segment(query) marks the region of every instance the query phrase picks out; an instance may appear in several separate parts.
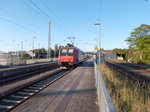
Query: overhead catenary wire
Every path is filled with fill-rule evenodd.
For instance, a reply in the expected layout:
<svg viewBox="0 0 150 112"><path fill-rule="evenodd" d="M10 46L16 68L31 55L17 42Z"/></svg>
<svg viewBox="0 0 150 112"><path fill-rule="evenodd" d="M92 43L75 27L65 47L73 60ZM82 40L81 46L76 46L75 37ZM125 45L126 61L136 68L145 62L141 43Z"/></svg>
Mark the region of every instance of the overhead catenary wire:
<svg viewBox="0 0 150 112"><path fill-rule="evenodd" d="M24 5L31 9L36 13L38 14L42 14L40 12L35 9L23 0L20 0ZM37 27L36 28L36 29L40 29L41 27L46 25L47 23L40 25ZM45 18L46 18L46 17L45 16Z"/></svg>
<svg viewBox="0 0 150 112"><path fill-rule="evenodd" d="M36 26L35 26L24 19L17 16L3 9L0 9L1 12L3 12L8 15L18 20L31 26L38 27Z"/></svg>
<svg viewBox="0 0 150 112"><path fill-rule="evenodd" d="M68 26L55 14L53 10L52 12L52 9L49 8L47 4L46 4L44 0L41 0L41 1L46 8L55 16L57 20L61 22L67 29L69 29L72 34L74 34L70 28L68 28Z"/></svg>
<svg viewBox="0 0 150 112"><path fill-rule="evenodd" d="M53 14L56 18L57 19L61 22L62 22L60 18L52 11L44 1L45 0L41 0L42 4Z"/></svg>
<svg viewBox="0 0 150 112"><path fill-rule="evenodd" d="M28 22L24 19L17 16L11 13L10 12L3 9L0 9L0 11L18 20L31 26L31 25L34 26L34 25ZM34 31L34 30L24 26L24 25L19 24L11 20L7 19L3 17L0 17L0 19L8 22L14 24L27 30L34 33L39 34L39 32Z"/></svg>
<svg viewBox="0 0 150 112"><path fill-rule="evenodd" d="M10 20L3 17L0 17L0 19L8 22L16 25L20 27L30 31L34 33L38 34L40 33L36 32L33 30L24 26Z"/></svg>
<svg viewBox="0 0 150 112"><path fill-rule="evenodd" d="M97 0L101 2L98 2L98 18L100 21L101 17L102 9L103 4L103 0Z"/></svg>
<svg viewBox="0 0 150 112"><path fill-rule="evenodd" d="M20 1L29 8L33 10L34 10L35 13L40 14L42 14L36 10L31 6L28 4L23 0Z"/></svg>
<svg viewBox="0 0 150 112"><path fill-rule="evenodd" d="M66 31L64 28L53 19L44 11L37 5L32 1L30 0L28 1L41 12L46 16L54 23L59 26L62 30Z"/></svg>
<svg viewBox="0 0 150 112"><path fill-rule="evenodd" d="M32 6L30 6L29 4L24 1L24 0L21 0L21 1L23 4L26 5L28 8L32 9L33 11L39 15L43 14L43 11L41 9L40 12L38 11L36 9L38 9L39 10L38 8L37 8L38 6L35 3L32 2L32 3L30 2ZM52 19L48 17L48 19ZM45 18L47 17L48 15ZM35 6L33 7L33 6ZM34 8L34 7L36 7ZM36 6L35 5L36 5ZM37 7L36 6L37 6ZM35 8L36 8L36 9ZM40 28L41 28L41 27Z"/></svg>

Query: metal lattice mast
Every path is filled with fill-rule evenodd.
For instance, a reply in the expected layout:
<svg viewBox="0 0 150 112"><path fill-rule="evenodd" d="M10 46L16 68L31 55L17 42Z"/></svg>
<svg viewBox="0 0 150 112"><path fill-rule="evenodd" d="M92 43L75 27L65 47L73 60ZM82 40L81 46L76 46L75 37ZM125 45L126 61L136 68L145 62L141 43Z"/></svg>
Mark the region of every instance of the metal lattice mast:
<svg viewBox="0 0 150 112"><path fill-rule="evenodd" d="M49 22L48 29L48 49L47 58L51 58L51 41L50 30L51 22Z"/></svg>

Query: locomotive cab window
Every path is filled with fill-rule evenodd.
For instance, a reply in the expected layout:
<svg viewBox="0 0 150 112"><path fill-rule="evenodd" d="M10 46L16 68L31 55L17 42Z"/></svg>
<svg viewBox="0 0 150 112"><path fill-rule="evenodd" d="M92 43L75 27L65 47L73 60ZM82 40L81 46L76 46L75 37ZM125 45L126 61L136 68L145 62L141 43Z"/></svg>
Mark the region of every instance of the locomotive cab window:
<svg viewBox="0 0 150 112"><path fill-rule="evenodd" d="M61 49L61 54L60 52L61 56L63 56L67 55L67 49Z"/></svg>
<svg viewBox="0 0 150 112"><path fill-rule="evenodd" d="M75 50L72 49L68 49L68 56L72 56L73 55L73 51Z"/></svg>
<svg viewBox="0 0 150 112"><path fill-rule="evenodd" d="M67 49L62 49L62 53L66 54L67 53Z"/></svg>
<svg viewBox="0 0 150 112"><path fill-rule="evenodd" d="M74 51L74 49L61 49L60 55L63 56L72 56Z"/></svg>

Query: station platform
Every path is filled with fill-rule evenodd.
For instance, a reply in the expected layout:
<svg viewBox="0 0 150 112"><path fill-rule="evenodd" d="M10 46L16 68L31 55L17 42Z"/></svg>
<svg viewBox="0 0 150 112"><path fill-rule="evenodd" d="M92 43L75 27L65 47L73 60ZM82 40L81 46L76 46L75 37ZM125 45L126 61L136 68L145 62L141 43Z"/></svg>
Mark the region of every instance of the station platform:
<svg viewBox="0 0 150 112"><path fill-rule="evenodd" d="M51 85L23 103L13 110L11 111L14 112L98 112L99 107L98 106L96 103L97 101L97 97L95 84L95 80L93 60L91 59L88 60L79 66L71 72L57 81L55 82Z"/></svg>

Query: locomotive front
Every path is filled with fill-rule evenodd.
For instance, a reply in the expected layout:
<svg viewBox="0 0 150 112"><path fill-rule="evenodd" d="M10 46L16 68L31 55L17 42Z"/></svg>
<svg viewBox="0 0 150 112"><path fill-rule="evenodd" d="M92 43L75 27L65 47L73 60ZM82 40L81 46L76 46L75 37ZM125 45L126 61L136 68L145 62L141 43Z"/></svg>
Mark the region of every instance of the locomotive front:
<svg viewBox="0 0 150 112"><path fill-rule="evenodd" d="M75 61L76 52L75 51L75 47L61 47L59 51L58 64L62 67L66 67L67 68L75 65L76 64Z"/></svg>

